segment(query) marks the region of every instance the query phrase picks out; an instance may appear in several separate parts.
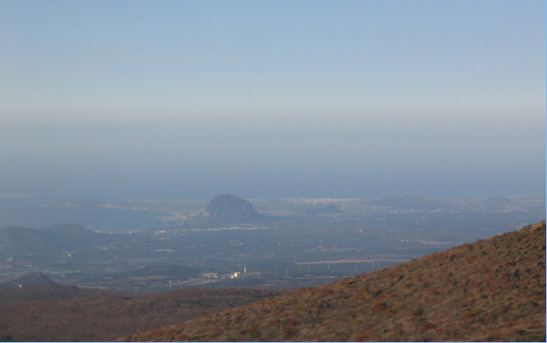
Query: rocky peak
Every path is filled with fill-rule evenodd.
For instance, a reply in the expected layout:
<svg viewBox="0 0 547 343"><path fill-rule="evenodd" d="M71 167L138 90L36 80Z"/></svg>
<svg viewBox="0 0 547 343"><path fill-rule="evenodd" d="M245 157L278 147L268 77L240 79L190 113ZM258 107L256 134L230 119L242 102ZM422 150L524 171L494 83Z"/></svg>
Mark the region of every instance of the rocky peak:
<svg viewBox="0 0 547 343"><path fill-rule="evenodd" d="M262 218L262 215L259 214L248 201L229 194L223 194L215 198L208 202L204 210L204 217L220 221L226 222L241 223L249 221L254 221Z"/></svg>

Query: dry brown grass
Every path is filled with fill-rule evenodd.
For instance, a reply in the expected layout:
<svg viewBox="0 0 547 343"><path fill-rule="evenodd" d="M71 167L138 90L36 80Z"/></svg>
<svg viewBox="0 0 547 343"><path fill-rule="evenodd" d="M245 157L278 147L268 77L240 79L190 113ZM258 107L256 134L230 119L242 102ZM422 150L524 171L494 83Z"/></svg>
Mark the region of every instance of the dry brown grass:
<svg viewBox="0 0 547 343"><path fill-rule="evenodd" d="M124 335L134 333L136 329L147 330L195 318L205 313L212 313L280 294L272 290L228 289L183 289L165 293L136 296L117 294L96 290L87 290L74 287L57 288L21 289L8 289L0 291L0 340L37 341L110 341Z"/></svg>
<svg viewBox="0 0 547 343"><path fill-rule="evenodd" d="M280 297L268 299L231 310L203 316L194 320L127 337L122 340L151 341L545 341L545 221L517 231L429 255L406 263L310 289L301 289Z"/></svg>

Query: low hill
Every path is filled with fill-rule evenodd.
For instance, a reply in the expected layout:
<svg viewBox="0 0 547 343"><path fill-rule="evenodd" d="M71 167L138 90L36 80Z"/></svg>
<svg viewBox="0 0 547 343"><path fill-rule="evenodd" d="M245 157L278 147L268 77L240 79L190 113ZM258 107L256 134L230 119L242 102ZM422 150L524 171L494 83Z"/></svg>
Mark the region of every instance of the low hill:
<svg viewBox="0 0 547 343"><path fill-rule="evenodd" d="M60 286L59 284L53 281L41 272L33 272L35 273L28 274L6 283L0 284L0 288L17 288L38 287L53 287Z"/></svg>
<svg viewBox="0 0 547 343"><path fill-rule="evenodd" d="M231 310L203 316L197 319L125 337L124 341L433 341L545 341L545 222L516 231L436 253L398 265L310 289L302 289L286 295L265 300Z"/></svg>
<svg viewBox="0 0 547 343"><path fill-rule="evenodd" d="M88 247L96 241L101 235L97 232L72 224L60 224L41 229L29 228L14 226L10 226L0 229L0 258L6 259L11 257L21 259L30 256L41 256L44 258L47 256L56 255L64 249L69 249L73 250Z"/></svg>
<svg viewBox="0 0 547 343"><path fill-rule="evenodd" d="M121 336L133 333L136 328L147 330L157 327L191 319L207 313L212 313L242 305L269 297L279 295L279 292L272 290L226 289L219 290L207 289L182 289L165 293L135 296L96 289L84 289L72 286L42 287L7 289L0 289L0 341L111 341Z"/></svg>
<svg viewBox="0 0 547 343"><path fill-rule="evenodd" d="M0 229L0 258L6 258L12 256L19 256L28 253L40 253L49 251L55 249L56 242L55 238L50 235L46 234L40 230L34 228L30 228L15 226L10 226Z"/></svg>
<svg viewBox="0 0 547 343"><path fill-rule="evenodd" d="M66 223L67 224L59 224L50 226L43 229L41 231L52 236L56 239L58 244L64 248L69 248L80 245L85 244L89 244L98 238L100 234L92 230L83 227L78 225Z"/></svg>

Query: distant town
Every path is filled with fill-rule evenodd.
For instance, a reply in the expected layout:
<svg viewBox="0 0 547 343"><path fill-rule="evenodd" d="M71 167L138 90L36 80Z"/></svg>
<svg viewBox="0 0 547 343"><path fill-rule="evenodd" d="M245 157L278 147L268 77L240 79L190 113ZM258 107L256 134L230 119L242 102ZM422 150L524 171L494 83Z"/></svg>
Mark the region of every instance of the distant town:
<svg viewBox="0 0 547 343"><path fill-rule="evenodd" d="M0 229L0 284L30 273L40 272L58 283L138 293L149 293L188 287L235 287L290 288L313 286L344 277L365 273L464 243L494 236L545 219L545 196L511 197L498 197L479 199L426 199L408 195L382 199L287 199L273 200L255 199L245 200L234 196L224 195L207 202L179 200L147 200L113 204L89 204L70 202L41 204L39 210L47 225L7 225ZM145 228L132 225L136 214L152 225ZM111 224L103 225L111 218Z"/></svg>

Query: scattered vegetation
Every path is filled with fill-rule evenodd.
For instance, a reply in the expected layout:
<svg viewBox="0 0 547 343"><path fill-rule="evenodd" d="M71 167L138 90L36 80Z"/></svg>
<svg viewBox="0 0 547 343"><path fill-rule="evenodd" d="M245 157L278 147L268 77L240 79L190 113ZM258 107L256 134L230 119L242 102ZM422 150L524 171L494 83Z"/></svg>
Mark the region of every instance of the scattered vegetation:
<svg viewBox="0 0 547 343"><path fill-rule="evenodd" d="M172 292L142 296L127 295L96 289L84 289L70 286L42 287L0 289L0 341L111 341L121 336L133 333L138 329L147 330L195 318L201 315L239 306L268 297L276 296L280 293L272 290L224 289L183 289Z"/></svg>
<svg viewBox="0 0 547 343"><path fill-rule="evenodd" d="M516 231L436 253L395 266L313 288L300 289L279 297L266 299L258 302L222 312L207 314L193 320L125 337L124 341L545 341L545 222Z"/></svg>

